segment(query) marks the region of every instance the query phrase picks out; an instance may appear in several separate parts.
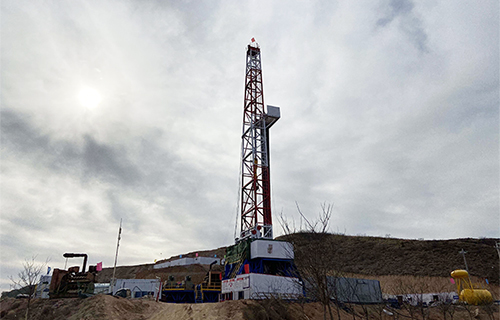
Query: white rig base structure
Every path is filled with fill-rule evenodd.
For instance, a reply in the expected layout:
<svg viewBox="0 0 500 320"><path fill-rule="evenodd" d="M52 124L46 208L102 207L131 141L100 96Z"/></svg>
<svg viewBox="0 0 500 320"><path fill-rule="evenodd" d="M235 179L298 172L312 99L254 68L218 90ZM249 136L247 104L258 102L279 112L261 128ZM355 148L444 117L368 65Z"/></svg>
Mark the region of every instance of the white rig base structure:
<svg viewBox="0 0 500 320"><path fill-rule="evenodd" d="M226 274L237 274L222 281L221 294L221 300L261 299L273 297L275 298L295 300L303 295L303 284L297 277L297 273L293 264L294 253L293 252L293 247L289 242L263 239L257 239L253 240L249 239L229 248L228 253L232 247L233 252L249 253L251 255L246 259L241 259L232 264L226 263ZM245 245L249 243L249 247Z"/></svg>

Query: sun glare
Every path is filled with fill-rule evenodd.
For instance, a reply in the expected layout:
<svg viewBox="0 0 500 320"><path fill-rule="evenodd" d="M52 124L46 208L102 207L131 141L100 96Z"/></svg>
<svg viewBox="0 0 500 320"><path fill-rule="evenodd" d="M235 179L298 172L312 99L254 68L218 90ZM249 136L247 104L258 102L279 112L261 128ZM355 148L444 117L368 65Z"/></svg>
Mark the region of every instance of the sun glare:
<svg viewBox="0 0 500 320"><path fill-rule="evenodd" d="M101 96L98 91L92 88L86 87L80 90L78 97L81 104L83 106L87 108L94 108L100 104L101 100Z"/></svg>

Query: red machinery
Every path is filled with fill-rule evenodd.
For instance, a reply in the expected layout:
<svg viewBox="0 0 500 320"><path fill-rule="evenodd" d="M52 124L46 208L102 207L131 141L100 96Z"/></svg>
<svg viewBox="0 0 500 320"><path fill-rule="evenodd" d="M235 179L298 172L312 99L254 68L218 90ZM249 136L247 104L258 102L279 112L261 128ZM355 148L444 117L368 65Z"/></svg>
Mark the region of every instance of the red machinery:
<svg viewBox="0 0 500 320"><path fill-rule="evenodd" d="M83 264L81 272L78 266L71 267L67 270L59 269L54 269L49 290L49 298L56 298L82 297L94 294L94 285L96 278L96 266L89 266L89 271L85 272L88 256L86 253L65 253L62 257L70 258L84 257Z"/></svg>

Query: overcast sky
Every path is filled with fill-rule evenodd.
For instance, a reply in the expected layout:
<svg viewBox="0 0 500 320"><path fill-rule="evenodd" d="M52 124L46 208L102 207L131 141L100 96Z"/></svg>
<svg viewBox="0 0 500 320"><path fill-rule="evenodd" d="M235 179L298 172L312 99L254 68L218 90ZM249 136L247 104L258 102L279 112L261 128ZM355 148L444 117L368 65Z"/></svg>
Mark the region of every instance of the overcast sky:
<svg viewBox="0 0 500 320"><path fill-rule="evenodd" d="M246 46L253 36L261 46L265 103L281 107L281 118L271 131L272 204L276 236L281 233L277 217L281 212L300 227L296 201L307 218L316 219L323 203L334 204L330 232L404 238L444 239L466 237L499 237L499 1L422 1L400 0L360 1L38 1L2 0L1 13L1 289L9 289L8 275L15 275L23 260L37 254L40 262L49 257L51 268L64 268L63 252L88 252L91 265L101 261L105 267L113 266L119 220L124 218L119 264L149 263L178 254L233 244L237 211ZM100 103L88 107L88 92L99 93Z"/></svg>

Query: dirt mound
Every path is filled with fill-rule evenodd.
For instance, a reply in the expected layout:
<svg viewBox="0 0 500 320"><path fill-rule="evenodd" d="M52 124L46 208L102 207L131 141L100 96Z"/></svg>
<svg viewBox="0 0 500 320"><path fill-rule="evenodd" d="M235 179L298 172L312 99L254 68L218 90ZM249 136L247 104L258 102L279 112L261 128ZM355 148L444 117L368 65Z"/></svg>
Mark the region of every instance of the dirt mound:
<svg viewBox="0 0 500 320"><path fill-rule="evenodd" d="M221 319L226 319L243 320L243 311L249 302L250 301L228 301L221 303L191 304L168 304L164 303L158 313L149 319L152 320L164 320L177 319L181 320L196 319L212 320Z"/></svg>
<svg viewBox="0 0 500 320"><path fill-rule="evenodd" d="M39 299L35 299L31 301L30 314L30 319L55 319L57 320L70 319L71 315L75 313L85 301L80 299L57 299L53 300ZM27 305L27 299L20 299L8 298L2 300L0 303L0 317L3 319L24 319Z"/></svg>
<svg viewBox="0 0 500 320"><path fill-rule="evenodd" d="M99 295L85 299L56 299L52 300L40 299L33 300L30 310L30 319L35 320L49 319L60 320L92 320L96 319L107 320L119 320L123 319L136 320L166 320L173 319L177 320L200 319L214 320L219 319L243 319L243 311L249 301L230 301L222 303L202 304L171 304L142 299L127 299L114 297L107 295ZM1 319L20 319L24 318L27 304L27 300L8 298L2 300L0 304Z"/></svg>
<svg viewBox="0 0 500 320"><path fill-rule="evenodd" d="M107 320L119 320L123 319L136 320L203 320L229 319L240 320L280 319L299 320L305 319L312 320L323 320L323 306L317 302L311 303L293 303L277 300L252 301L248 300L236 301L227 301L219 303L191 304L172 304L143 299L131 299L118 298L106 295L100 295L85 299L56 299L52 300L36 299L32 303L30 320L37 320L92 320L96 319ZM332 311L334 319L393 319L393 316L384 315L384 309L403 319L411 318L406 309L392 309L383 305L354 305L350 304L337 309L333 304ZM454 306L453 320L477 319L498 319L498 306L479 307ZM0 319L24 319L27 302L26 300L8 298L0 301ZM442 314L443 310L439 308L425 308L425 312L428 319L447 319Z"/></svg>

